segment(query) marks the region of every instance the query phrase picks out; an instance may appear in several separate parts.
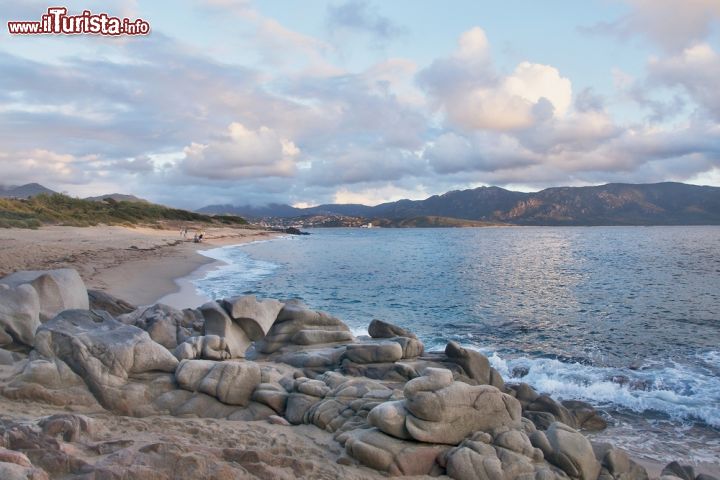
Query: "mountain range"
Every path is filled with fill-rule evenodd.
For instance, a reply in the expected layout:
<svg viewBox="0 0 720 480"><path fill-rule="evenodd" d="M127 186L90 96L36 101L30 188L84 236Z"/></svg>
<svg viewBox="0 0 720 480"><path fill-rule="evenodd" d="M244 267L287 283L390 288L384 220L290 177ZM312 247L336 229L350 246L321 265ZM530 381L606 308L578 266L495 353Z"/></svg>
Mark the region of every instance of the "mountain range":
<svg viewBox="0 0 720 480"><path fill-rule="evenodd" d="M523 225L679 225L720 224L720 188L671 182L651 184L626 184L618 183L585 187L555 187L536 192L518 192L496 187L481 187L473 189L452 191L422 200L402 200L371 206L356 204L328 204L305 208L298 208L283 204L272 204L260 207L250 206L212 205L198 209L202 213L239 215L250 219L297 218L312 216L343 217L358 217L382 224L395 225L400 220L433 217L436 225L439 218L460 219L500 224Z"/></svg>
<svg viewBox="0 0 720 480"><path fill-rule="evenodd" d="M6 186L0 185L0 198L10 198L27 199L34 196L42 194L46 194L50 195L59 193L37 183L30 183L25 185L15 186ZM115 193L91 197L86 197L85 200L96 201L103 201L108 198L118 201L141 202L146 202L148 201L133 195Z"/></svg>

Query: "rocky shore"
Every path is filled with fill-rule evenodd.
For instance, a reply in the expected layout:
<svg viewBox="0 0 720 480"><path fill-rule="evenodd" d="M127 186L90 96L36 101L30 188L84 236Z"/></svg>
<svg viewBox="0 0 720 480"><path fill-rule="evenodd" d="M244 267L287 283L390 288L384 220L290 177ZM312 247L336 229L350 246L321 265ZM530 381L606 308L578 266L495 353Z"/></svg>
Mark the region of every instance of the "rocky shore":
<svg viewBox="0 0 720 480"><path fill-rule="evenodd" d="M0 479L89 479L380 478L384 476L444 476L455 479L521 480L640 480L649 478L647 470L611 444L591 442L583 433L605 429L605 420L586 402L555 400L524 383L508 384L483 355L450 341L443 352L425 352L422 342L408 330L379 320L371 321L367 337L356 337L341 320L295 301L261 300L251 295L213 301L192 309L179 310L160 304L139 308L101 291L88 290L75 269L18 272L0 279L0 390L3 408L0 417ZM710 480L714 479L674 461L662 469L661 480Z"/></svg>

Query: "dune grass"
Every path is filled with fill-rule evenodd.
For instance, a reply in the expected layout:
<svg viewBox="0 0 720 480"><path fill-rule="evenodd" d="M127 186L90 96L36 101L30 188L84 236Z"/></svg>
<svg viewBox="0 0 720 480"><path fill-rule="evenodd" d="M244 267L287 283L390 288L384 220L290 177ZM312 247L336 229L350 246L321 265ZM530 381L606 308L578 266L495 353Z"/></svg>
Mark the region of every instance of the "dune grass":
<svg viewBox="0 0 720 480"><path fill-rule="evenodd" d="M37 228L43 225L92 226L101 224L133 226L140 225L157 225L166 221L196 222L228 226L246 225L247 223L242 217L227 215L211 216L145 202L116 201L110 198L100 201L83 200L60 194L41 194L28 199L0 198L0 228Z"/></svg>

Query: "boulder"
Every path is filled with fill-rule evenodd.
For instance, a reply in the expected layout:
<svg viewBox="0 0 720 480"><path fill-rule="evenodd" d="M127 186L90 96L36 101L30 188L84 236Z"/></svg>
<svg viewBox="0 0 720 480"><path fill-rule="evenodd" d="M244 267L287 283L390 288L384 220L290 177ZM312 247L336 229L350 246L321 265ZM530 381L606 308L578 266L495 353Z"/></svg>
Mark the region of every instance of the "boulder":
<svg viewBox="0 0 720 480"><path fill-rule="evenodd" d="M256 351L263 354L269 354L280 351L296 351L311 346L353 342L354 338L348 326L338 319L326 313L308 309L302 302L292 300L285 303L275 322L263 339L256 342Z"/></svg>
<svg viewBox="0 0 720 480"><path fill-rule="evenodd" d="M179 365L175 373L176 380L180 387L189 391L198 391L214 397L223 403L230 405L247 406L250 402L252 393L260 383L261 373L259 366L255 362L247 361L232 361L216 362L205 360L183 360Z"/></svg>
<svg viewBox="0 0 720 480"><path fill-rule="evenodd" d="M377 470L386 472L392 475L423 475L438 474L441 470L436 461L439 455L443 454L448 447L444 445L425 444L400 440L387 435L376 429L361 429L350 432L345 443L346 453L364 465Z"/></svg>
<svg viewBox="0 0 720 480"><path fill-rule="evenodd" d="M614 447L608 443L593 443L592 446L597 460L601 463L602 471L608 473L614 480L648 480L649 476L645 468L635 462L622 450ZM601 478L603 477L603 473L601 473Z"/></svg>
<svg viewBox="0 0 720 480"><path fill-rule="evenodd" d="M445 353L448 359L453 362L462 367L469 379L479 385L492 385L500 389L504 389L504 382L501 375L495 369L491 367L487 357L476 351L461 347L458 343L451 341L446 346Z"/></svg>
<svg viewBox="0 0 720 480"><path fill-rule="evenodd" d="M144 406L135 402L148 400L137 398L133 400L128 396L133 393L125 388L130 376L151 372L174 372L178 364L177 359L165 348L152 340L146 332L134 326L123 324L101 311L79 310L66 310L41 326L36 334L35 347L37 353L46 359L58 358L64 362L84 381L91 392L105 408L122 412L129 412Z"/></svg>
<svg viewBox="0 0 720 480"><path fill-rule="evenodd" d="M123 300L113 296L103 291L97 290L88 290L89 304L89 309L102 310L107 312L111 315L117 317L117 316L130 313L136 310L136 307L129 303Z"/></svg>
<svg viewBox="0 0 720 480"><path fill-rule="evenodd" d="M661 476L674 476L679 478L683 480L695 480L696 477L695 472L693 467L689 465L681 465L678 461L674 461L669 463L665 466L661 472Z"/></svg>
<svg viewBox="0 0 720 480"><path fill-rule="evenodd" d="M395 362L403 358L403 351L400 343L390 342L382 342L380 343L364 343L347 345L345 353L345 357L352 362L362 364L371 363Z"/></svg>
<svg viewBox="0 0 720 480"><path fill-rule="evenodd" d="M424 375L408 382L404 389L405 428L410 437L423 442L457 445L472 432L481 431L491 431L500 427L521 428L521 406L517 400L494 387L485 385L472 386L462 382L453 381L452 373L447 369L427 368ZM395 406L391 407L379 405L368 415L374 425L382 431L391 435L401 430L399 426L403 412Z"/></svg>
<svg viewBox="0 0 720 480"><path fill-rule="evenodd" d="M85 284L76 270L67 268L45 271L23 271L17 272L0 279L0 283L13 287L17 287L24 284L32 286L37 292L40 305L40 322L46 322L62 311L70 309L89 309L88 293Z"/></svg>
<svg viewBox="0 0 720 480"><path fill-rule="evenodd" d="M33 346L35 333L40 324L40 306L39 297L36 291L31 285L23 284L12 286L0 283L0 331L3 335L3 343L6 347L14 343L26 346Z"/></svg>
<svg viewBox="0 0 720 480"><path fill-rule="evenodd" d="M224 338L231 358L244 358L251 341L244 330L236 323L232 319L222 307L218 303L213 301L202 305L199 309L205 319L204 328L204 335L215 335Z"/></svg>
<svg viewBox="0 0 720 480"><path fill-rule="evenodd" d="M151 338L171 351L188 339L201 333L194 328L195 319L190 310L182 311L164 304L156 304L145 308L139 309L129 314L122 315L117 319L125 323L134 325L148 332Z"/></svg>
<svg viewBox="0 0 720 480"><path fill-rule="evenodd" d="M387 338L398 337L417 338L415 334L403 328L382 320L374 319L371 322L368 328L369 335L373 338Z"/></svg>
<svg viewBox="0 0 720 480"><path fill-rule="evenodd" d="M406 337L392 337L387 339L389 341L396 342L401 346L402 350L402 358L405 359L414 358L419 356L423 354L424 350L424 345L419 339Z"/></svg>
<svg viewBox="0 0 720 480"><path fill-rule="evenodd" d="M193 336L177 346L173 352L174 356L179 360L203 359L220 361L231 358L231 355L225 337L221 337L216 335Z"/></svg>
<svg viewBox="0 0 720 480"><path fill-rule="evenodd" d="M256 295L247 295L223 300L222 304L231 317L243 330L251 341L258 340L264 337L268 332L274 323L284 304L274 299L257 300Z"/></svg>
<svg viewBox="0 0 720 480"><path fill-rule="evenodd" d="M543 442L536 446L542 450L547 460L560 468L570 476L582 480L597 480L601 467L596 458L591 444L584 436L572 428L560 422L554 422L547 430L545 434L547 441L543 446ZM538 430L537 434L542 435Z"/></svg>

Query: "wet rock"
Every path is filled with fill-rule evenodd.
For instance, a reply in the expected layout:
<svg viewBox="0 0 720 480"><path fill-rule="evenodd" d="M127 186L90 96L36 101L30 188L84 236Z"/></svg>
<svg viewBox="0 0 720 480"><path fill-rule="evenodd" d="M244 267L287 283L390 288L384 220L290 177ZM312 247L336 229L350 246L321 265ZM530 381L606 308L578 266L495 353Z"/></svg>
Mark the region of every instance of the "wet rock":
<svg viewBox="0 0 720 480"><path fill-rule="evenodd" d="M597 461L591 444L583 435L563 423L555 422L548 429L545 435L547 441L546 445L539 447L543 452L546 459L563 470L571 477L583 480L596 480L600 472L601 464Z"/></svg>
<svg viewBox="0 0 720 480"><path fill-rule="evenodd" d="M671 475L679 478L683 480L695 480L696 475L693 467L688 465L681 465L678 461L674 461L669 463L665 466L661 472L661 476L667 476Z"/></svg>
<svg viewBox="0 0 720 480"><path fill-rule="evenodd" d="M601 464L602 467L601 478L604 473L612 478L616 480L648 480L648 474L645 468L636 463L623 451L614 447L608 443L593 443L592 445L596 458Z"/></svg>

